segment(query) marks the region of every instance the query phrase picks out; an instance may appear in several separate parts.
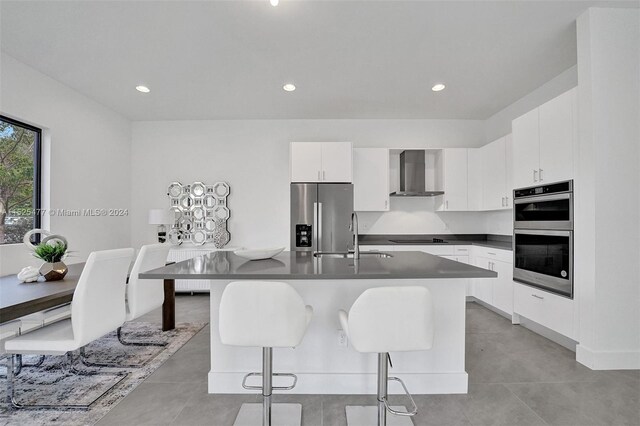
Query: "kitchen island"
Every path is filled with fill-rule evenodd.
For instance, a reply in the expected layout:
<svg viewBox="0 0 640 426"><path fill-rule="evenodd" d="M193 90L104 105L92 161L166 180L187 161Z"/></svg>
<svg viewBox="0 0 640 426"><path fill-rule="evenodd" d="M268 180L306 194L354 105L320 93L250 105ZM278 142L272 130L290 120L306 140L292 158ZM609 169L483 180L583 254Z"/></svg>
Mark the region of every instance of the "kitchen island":
<svg viewBox="0 0 640 426"><path fill-rule="evenodd" d="M221 344L217 326L220 300L225 286L230 282L240 280L275 280L289 283L299 292L306 304L313 306L314 315L302 343L296 349L274 348L274 372L292 372L298 376L298 382L294 392L308 394L372 394L376 390L377 357L373 354L362 354L350 348L340 328L337 313L339 309L348 310L359 295L370 287L422 285L430 290L434 303L435 337L431 351L392 353L393 367L389 373L402 378L413 394L454 393L467 393L468 378L465 368L465 294L466 280L473 278L490 278L498 275L494 272L420 252L395 252L389 255L363 252L360 259L327 256L316 257L309 253L284 252L271 259L255 261L246 260L230 252L214 252L207 255L170 265L140 274L140 278L157 279L211 279L210 295L211 311L211 367L208 378L209 393L246 393L241 384L245 373L261 370L261 349L230 346ZM389 393L401 393L401 389L392 388ZM276 377L274 386L280 385Z"/></svg>

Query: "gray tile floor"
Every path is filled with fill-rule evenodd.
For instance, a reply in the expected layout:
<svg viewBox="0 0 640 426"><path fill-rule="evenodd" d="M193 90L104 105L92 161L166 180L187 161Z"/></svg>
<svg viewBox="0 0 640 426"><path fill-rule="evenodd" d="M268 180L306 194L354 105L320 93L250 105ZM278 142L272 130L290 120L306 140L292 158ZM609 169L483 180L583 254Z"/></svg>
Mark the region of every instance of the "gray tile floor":
<svg viewBox="0 0 640 426"><path fill-rule="evenodd" d="M467 309L467 370L470 380L469 393L465 395L439 395L415 396L420 411L414 418L415 425L598 425L640 425L640 371L592 371L576 362L574 353L520 326L514 326L506 319L474 303L469 303ZM207 373L209 369L209 329L208 325L152 375L125 398L100 421L99 425L231 425L242 402L259 400L257 395L208 395L207 390ZM368 395L343 396L299 395L277 394L274 401L296 401L303 404L303 425L346 425L344 405L374 404L375 397ZM177 321L209 322L209 300L207 294L177 297ZM141 320L160 322L160 312L154 312Z"/></svg>

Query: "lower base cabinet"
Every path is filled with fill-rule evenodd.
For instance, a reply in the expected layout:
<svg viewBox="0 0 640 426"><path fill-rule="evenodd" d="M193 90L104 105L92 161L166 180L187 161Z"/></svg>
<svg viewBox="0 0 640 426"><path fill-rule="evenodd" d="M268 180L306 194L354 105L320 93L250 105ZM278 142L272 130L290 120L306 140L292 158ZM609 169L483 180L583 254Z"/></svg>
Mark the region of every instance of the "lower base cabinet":
<svg viewBox="0 0 640 426"><path fill-rule="evenodd" d="M513 281L512 251L494 249L478 246L444 246L366 246L365 251L390 251L413 250L422 251L455 261L471 264L478 267L494 271L498 274L498 278L469 279L467 285L467 296L471 296L510 315L519 315L572 339L577 341L577 320L573 300L547 292Z"/></svg>
<svg viewBox="0 0 640 426"><path fill-rule="evenodd" d="M462 263L469 264L469 256L467 255L441 255L440 257L449 259L458 262ZM472 281L471 279L467 279L466 288L466 296L473 296L473 286Z"/></svg>
<svg viewBox="0 0 640 426"><path fill-rule="evenodd" d="M474 265L478 267L496 272L499 277L493 278L477 279L473 280L473 296L477 299L498 309L510 315L513 313L513 270L512 263L500 259L508 257L502 253L498 254L494 251L483 251L483 249L478 249L478 255L474 256ZM487 256L492 256L486 258L483 254Z"/></svg>
<svg viewBox="0 0 640 426"><path fill-rule="evenodd" d="M492 281L493 306L510 315L513 315L513 265L510 263L499 261L493 261L493 271L498 272L498 277Z"/></svg>
<svg viewBox="0 0 640 426"><path fill-rule="evenodd" d="M570 299L518 283L514 283L514 311L515 313L574 340L577 340L577 335L576 324L574 316L574 301Z"/></svg>

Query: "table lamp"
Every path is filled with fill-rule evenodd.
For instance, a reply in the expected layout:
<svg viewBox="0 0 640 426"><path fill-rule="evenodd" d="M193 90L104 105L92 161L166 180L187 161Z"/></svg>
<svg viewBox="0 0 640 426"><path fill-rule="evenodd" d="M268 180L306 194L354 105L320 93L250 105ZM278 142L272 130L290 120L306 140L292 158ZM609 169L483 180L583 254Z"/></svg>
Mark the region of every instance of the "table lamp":
<svg viewBox="0 0 640 426"><path fill-rule="evenodd" d="M148 222L151 225L158 225L157 229L158 235L158 240L161 244L166 242L166 225L170 223L170 219L169 217L168 210L164 209L149 209Z"/></svg>

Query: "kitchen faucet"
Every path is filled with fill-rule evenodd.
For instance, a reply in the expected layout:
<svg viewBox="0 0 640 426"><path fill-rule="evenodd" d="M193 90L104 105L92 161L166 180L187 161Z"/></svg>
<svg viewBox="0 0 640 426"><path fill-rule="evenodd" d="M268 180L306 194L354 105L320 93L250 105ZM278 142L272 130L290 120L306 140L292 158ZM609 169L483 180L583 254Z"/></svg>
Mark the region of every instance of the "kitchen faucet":
<svg viewBox="0 0 640 426"><path fill-rule="evenodd" d="M358 226L358 218L356 212L354 211L351 216L350 231L352 231L353 235L354 243L354 259L359 259L360 257L359 241Z"/></svg>

